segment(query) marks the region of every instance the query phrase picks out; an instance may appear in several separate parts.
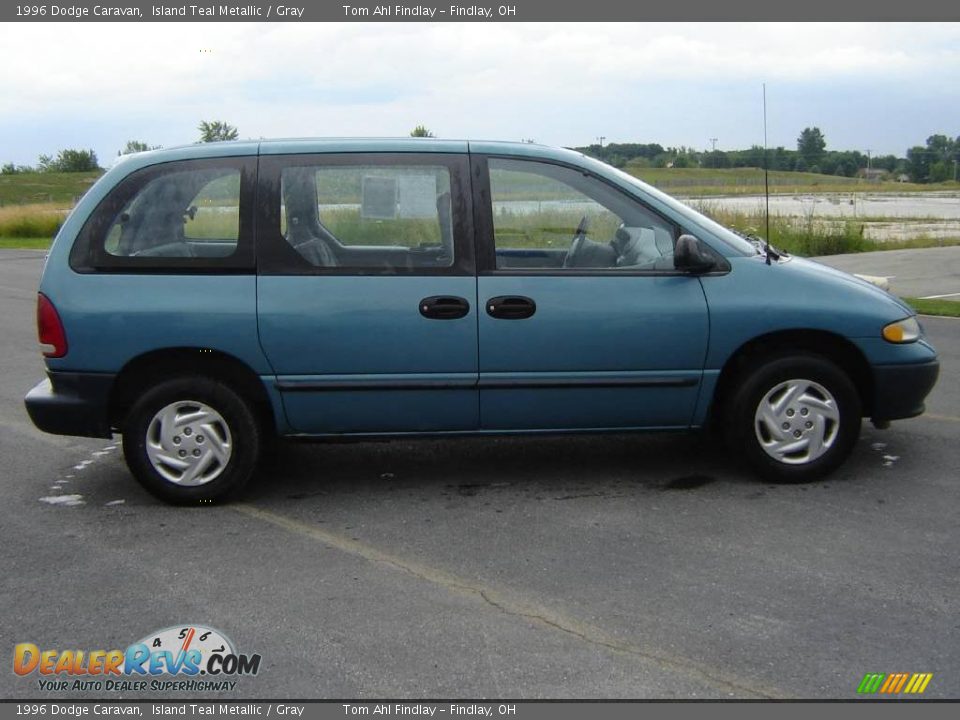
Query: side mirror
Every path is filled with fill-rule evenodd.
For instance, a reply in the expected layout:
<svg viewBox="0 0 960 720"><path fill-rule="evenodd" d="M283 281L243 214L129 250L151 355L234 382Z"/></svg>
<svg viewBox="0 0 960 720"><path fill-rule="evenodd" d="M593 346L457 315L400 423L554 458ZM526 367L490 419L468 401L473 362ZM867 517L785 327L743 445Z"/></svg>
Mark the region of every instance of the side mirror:
<svg viewBox="0 0 960 720"><path fill-rule="evenodd" d="M674 252L674 268L692 274L698 274L708 272L716 267L716 262L703 247L698 238L692 235L686 234L680 236L677 240Z"/></svg>

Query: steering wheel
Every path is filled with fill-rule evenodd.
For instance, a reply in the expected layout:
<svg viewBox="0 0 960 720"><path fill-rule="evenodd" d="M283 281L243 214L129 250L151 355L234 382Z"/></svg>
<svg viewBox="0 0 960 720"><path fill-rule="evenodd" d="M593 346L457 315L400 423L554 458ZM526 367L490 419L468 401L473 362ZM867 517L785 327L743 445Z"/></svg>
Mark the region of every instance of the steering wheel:
<svg viewBox="0 0 960 720"><path fill-rule="evenodd" d="M563 267L567 268L576 267L576 263L577 257L583 247L589 223L588 216L583 215L578 225L572 240L571 245L564 259Z"/></svg>

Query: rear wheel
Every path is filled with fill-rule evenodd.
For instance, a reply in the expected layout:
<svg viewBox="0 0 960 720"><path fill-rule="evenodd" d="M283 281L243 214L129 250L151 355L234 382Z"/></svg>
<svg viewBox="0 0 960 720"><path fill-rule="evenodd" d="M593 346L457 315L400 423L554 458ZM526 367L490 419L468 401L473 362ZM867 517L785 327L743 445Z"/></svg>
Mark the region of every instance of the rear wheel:
<svg viewBox="0 0 960 720"><path fill-rule="evenodd" d="M261 432L250 405L230 387L214 380L197 376L169 380L151 387L131 408L123 427L123 448L128 467L143 487L158 498L174 504L195 504L216 502L239 492L251 477L260 454Z"/></svg>
<svg viewBox="0 0 960 720"><path fill-rule="evenodd" d="M802 482L822 477L837 468L849 455L859 435L861 422L861 403L856 389L849 377L829 359L815 355L783 355L767 359L758 369L742 376L731 403L727 419L728 436L733 445L764 478L781 482Z"/></svg>

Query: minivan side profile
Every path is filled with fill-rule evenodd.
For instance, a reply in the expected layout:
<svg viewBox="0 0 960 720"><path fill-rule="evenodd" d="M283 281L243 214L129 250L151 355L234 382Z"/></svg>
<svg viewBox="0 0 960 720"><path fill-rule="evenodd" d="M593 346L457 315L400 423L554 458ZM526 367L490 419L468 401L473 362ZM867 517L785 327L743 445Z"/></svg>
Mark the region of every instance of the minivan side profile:
<svg viewBox="0 0 960 720"><path fill-rule="evenodd" d="M237 494L252 476L264 445L273 437L316 439L698 429L713 425L762 477L783 481L807 481L835 470L851 451L865 416L878 425L920 414L938 375L938 359L909 305L852 276L747 240L627 174L572 151L529 144L411 138L230 142L145 152L122 159L87 192L56 235L38 291L38 330L49 376L27 394L26 407L37 428L52 433L96 437L122 434L125 459L137 480L155 496L174 503L209 502Z"/></svg>

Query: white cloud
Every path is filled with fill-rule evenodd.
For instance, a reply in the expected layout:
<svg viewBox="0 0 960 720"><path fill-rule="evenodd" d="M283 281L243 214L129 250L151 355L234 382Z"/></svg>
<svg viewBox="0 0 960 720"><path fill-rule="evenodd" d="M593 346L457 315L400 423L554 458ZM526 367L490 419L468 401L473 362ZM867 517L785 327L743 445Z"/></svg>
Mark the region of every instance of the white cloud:
<svg viewBox="0 0 960 720"><path fill-rule="evenodd" d="M762 83L829 89L832 85L886 87L918 93L956 86L960 76L960 24L751 24L525 23L263 24L243 23L43 24L8 24L0 29L5 55L26 60L0 65L0 76L8 101L0 105L0 119L6 130L42 118L120 126L133 137L143 137L137 127L165 127L165 138L143 138L154 142L189 141L200 118L223 118L239 126L243 135L399 134L420 121L446 135L464 134L518 138L527 135L558 143L587 142L596 131L631 130L626 113L653 123L653 115L668 115L672 103L697 100L719 87L758 87ZM714 116L734 113L715 99L708 111ZM683 138L663 138L663 142L683 142Z"/></svg>

